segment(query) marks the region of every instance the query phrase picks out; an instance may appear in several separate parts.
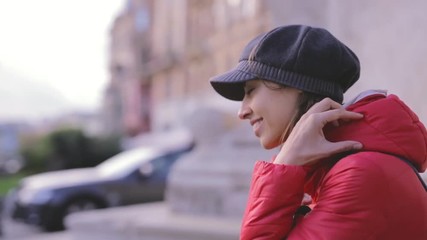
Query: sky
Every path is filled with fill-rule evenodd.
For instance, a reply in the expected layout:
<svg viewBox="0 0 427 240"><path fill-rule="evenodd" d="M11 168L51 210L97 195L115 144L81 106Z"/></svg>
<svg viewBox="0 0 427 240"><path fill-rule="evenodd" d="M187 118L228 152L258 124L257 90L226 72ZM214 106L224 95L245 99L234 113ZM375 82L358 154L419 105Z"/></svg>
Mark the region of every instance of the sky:
<svg viewBox="0 0 427 240"><path fill-rule="evenodd" d="M0 0L0 120L29 119L38 119L53 116L73 110L95 111L100 108L103 92L109 80L108 65L109 32L115 17L123 10L124 0Z"/></svg>

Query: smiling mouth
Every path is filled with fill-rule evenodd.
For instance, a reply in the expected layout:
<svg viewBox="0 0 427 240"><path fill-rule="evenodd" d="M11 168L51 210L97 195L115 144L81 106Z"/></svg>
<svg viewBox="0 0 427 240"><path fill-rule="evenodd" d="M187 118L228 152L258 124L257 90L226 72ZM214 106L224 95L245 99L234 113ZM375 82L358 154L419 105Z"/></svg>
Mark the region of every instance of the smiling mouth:
<svg viewBox="0 0 427 240"><path fill-rule="evenodd" d="M251 121L251 124L253 128L253 130L256 136L259 137L260 135L260 128L262 121L262 119L258 119L255 121Z"/></svg>
<svg viewBox="0 0 427 240"><path fill-rule="evenodd" d="M257 119L251 120L250 122L251 126L255 126L254 125L259 123L262 119L263 118L259 118Z"/></svg>

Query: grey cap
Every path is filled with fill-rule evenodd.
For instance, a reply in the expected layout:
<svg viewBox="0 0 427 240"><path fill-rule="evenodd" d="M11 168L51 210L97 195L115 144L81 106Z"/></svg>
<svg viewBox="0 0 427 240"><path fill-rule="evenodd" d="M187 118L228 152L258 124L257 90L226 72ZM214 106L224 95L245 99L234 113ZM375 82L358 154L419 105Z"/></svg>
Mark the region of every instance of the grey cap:
<svg viewBox="0 0 427 240"><path fill-rule="evenodd" d="M238 64L234 69L210 79L210 83L217 92L224 97L231 100L241 101L244 96L244 83L249 80L261 79L273 82L330 98L341 103L343 99L343 93L358 80L360 73L360 65L357 56L346 46L325 29L299 25L291 25L278 27L264 34L259 35L248 43L242 53Z"/></svg>

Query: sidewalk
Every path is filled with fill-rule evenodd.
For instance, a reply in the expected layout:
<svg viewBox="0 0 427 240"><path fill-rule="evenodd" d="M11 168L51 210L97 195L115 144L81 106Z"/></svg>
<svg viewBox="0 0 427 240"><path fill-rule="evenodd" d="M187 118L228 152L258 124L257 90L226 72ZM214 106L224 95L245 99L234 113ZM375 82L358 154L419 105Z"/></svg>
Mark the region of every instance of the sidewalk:
<svg viewBox="0 0 427 240"><path fill-rule="evenodd" d="M170 212L167 203L161 203L153 203L99 210L78 213L70 215L66 220L66 225L73 240L82 240L86 239L95 240L114 240L137 239L160 240L233 240L238 239L240 228L240 219L229 219L222 217L211 217L180 215Z"/></svg>
<svg viewBox="0 0 427 240"><path fill-rule="evenodd" d="M2 236L0 236L0 239L9 240L66 240L74 240L68 231L49 233L44 232L37 228L36 227L6 219L2 219L1 223L4 231Z"/></svg>
<svg viewBox="0 0 427 240"><path fill-rule="evenodd" d="M6 240L129 240L139 239L148 240L233 240L238 239L240 228L240 219L233 219L185 215L175 214L170 211L167 204L163 202L158 202L120 207L76 213L71 215L66 218L66 225L68 230L62 232L46 233L22 223L12 222L4 222L7 232L6 236L0 238Z"/></svg>
<svg viewBox="0 0 427 240"><path fill-rule="evenodd" d="M15 237L0 237L0 239L9 240L74 240L70 234L69 232L62 232L58 233L42 233L29 236Z"/></svg>

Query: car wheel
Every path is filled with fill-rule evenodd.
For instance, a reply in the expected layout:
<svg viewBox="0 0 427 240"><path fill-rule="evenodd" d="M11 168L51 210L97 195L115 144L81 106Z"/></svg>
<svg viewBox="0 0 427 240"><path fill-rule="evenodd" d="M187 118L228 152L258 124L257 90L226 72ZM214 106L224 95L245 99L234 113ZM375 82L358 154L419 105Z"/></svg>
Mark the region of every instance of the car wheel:
<svg viewBox="0 0 427 240"><path fill-rule="evenodd" d="M65 206L64 211L64 216L69 215L69 214L84 211L91 210L99 208L99 204L98 204L91 200L87 199L81 199L74 201Z"/></svg>
<svg viewBox="0 0 427 240"><path fill-rule="evenodd" d="M55 216L51 218L51 221L48 221L45 226L45 230L50 232L55 231L60 231L65 229L64 220L66 216L73 213L91 210L103 208L106 206L102 202L91 198L79 198L71 201L63 205L55 215Z"/></svg>

